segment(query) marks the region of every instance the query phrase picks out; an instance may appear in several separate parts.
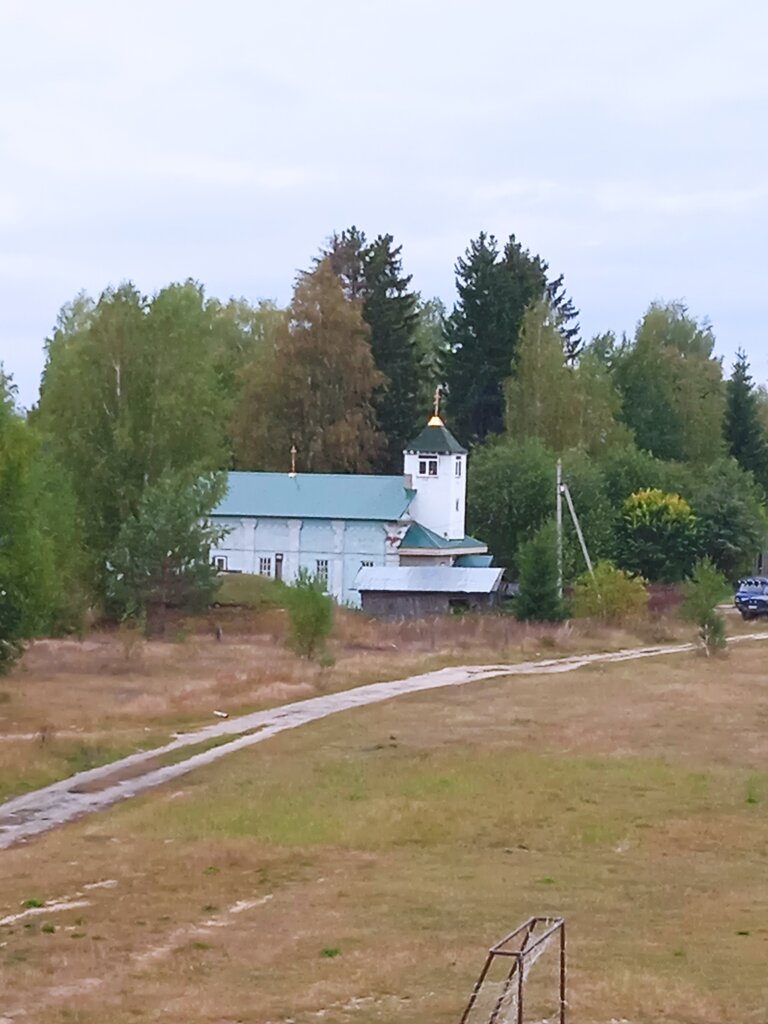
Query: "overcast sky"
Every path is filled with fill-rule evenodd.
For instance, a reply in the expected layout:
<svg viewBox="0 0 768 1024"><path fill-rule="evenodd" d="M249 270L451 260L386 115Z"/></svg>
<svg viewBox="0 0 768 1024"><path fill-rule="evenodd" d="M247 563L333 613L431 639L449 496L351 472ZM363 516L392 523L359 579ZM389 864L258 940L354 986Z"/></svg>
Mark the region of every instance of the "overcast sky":
<svg viewBox="0 0 768 1024"><path fill-rule="evenodd" d="M482 228L503 238L512 233L559 272L582 313L583 333L630 330L653 298L684 299L695 316L711 318L725 362L743 345L761 382L768 378L764 325L768 322L768 5L759 0L587 0L524 4L517 0L324 0L196 0L70 1L0 0L0 359L18 383L23 404L36 401L45 340L63 303L83 289L93 294L129 278L148 294L173 280L196 277L212 295L288 300L296 269L305 268L327 235L355 223L370 235L389 231L403 244L405 265L420 292L454 302L454 260Z"/></svg>

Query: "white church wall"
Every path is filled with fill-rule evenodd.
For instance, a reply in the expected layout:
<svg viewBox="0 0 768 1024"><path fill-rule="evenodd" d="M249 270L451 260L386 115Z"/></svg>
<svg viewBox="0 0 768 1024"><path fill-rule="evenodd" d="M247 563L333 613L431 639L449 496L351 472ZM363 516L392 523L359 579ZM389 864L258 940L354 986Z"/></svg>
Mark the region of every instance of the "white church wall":
<svg viewBox="0 0 768 1024"><path fill-rule="evenodd" d="M404 458L404 473L411 474L416 494L410 506L410 512L414 520L432 530L443 538L454 540L463 538L465 534L466 490L466 454L433 454L405 453ZM431 472L431 465L436 465L437 473Z"/></svg>

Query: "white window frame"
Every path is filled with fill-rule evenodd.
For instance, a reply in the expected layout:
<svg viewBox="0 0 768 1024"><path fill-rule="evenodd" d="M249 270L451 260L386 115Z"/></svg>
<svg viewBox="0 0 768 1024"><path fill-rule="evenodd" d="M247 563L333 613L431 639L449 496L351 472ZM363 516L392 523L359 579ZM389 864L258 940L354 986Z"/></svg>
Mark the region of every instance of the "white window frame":
<svg viewBox="0 0 768 1024"><path fill-rule="evenodd" d="M259 556L259 570L258 575L272 578L272 556Z"/></svg>
<svg viewBox="0 0 768 1024"><path fill-rule="evenodd" d="M316 561L315 572L316 576L323 584L325 590L327 591L328 589L330 570L329 559L317 559Z"/></svg>
<svg viewBox="0 0 768 1024"><path fill-rule="evenodd" d="M213 559L212 559L214 567L217 572L226 572L228 568L227 556L219 555L214 555Z"/></svg>
<svg viewBox="0 0 768 1024"><path fill-rule="evenodd" d="M461 456L457 456L455 462L455 477L460 478L462 475L462 461Z"/></svg>
<svg viewBox="0 0 768 1024"><path fill-rule="evenodd" d="M425 456L419 458L418 467L418 477L437 477L438 473L439 459L435 456Z"/></svg>

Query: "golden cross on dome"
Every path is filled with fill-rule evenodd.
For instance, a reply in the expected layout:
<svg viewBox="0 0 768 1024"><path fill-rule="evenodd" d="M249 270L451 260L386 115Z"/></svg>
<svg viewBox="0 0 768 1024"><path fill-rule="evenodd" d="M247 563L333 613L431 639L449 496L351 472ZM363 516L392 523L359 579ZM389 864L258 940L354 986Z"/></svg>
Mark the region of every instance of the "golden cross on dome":
<svg viewBox="0 0 768 1024"><path fill-rule="evenodd" d="M439 414L439 409L442 392L442 387L439 383L435 390L433 398L434 406L434 411L432 416L428 421L428 426L443 426L443 422Z"/></svg>

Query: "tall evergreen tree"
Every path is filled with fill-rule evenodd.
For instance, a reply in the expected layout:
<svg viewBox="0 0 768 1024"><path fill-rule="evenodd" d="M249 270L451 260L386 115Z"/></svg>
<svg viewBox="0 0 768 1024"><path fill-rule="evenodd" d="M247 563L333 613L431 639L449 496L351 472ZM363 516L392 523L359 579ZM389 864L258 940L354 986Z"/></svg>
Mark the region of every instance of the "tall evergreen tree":
<svg viewBox="0 0 768 1024"><path fill-rule="evenodd" d="M738 350L731 377L726 384L726 401L724 425L725 439L730 453L743 469L751 471L764 488L768 482L768 443L765 430L759 416L758 397L752 381L746 354L743 350Z"/></svg>
<svg viewBox="0 0 768 1024"><path fill-rule="evenodd" d="M496 239L481 232L477 239L471 241L464 255L456 261L456 279L458 302L446 323L446 339L449 351L446 369L448 392L448 407L452 429L464 443L482 441L489 433L500 433L503 428L503 382L509 375L519 327L509 300L506 278L499 273L498 262L499 253ZM519 309L520 319L527 302L534 296L529 296Z"/></svg>
<svg viewBox="0 0 768 1024"><path fill-rule="evenodd" d="M400 472L403 448L416 429L423 411L419 406L420 375L419 354L415 341L418 322L418 294L410 289L411 276L402 274L401 246L394 247L392 235L379 235L369 244L363 232L353 226L332 237L320 259L325 259L341 283L346 298L361 301L363 318L368 327L374 363L382 378L373 399L377 422L385 443L374 466L377 471Z"/></svg>
<svg viewBox="0 0 768 1024"><path fill-rule="evenodd" d="M378 470L396 473L401 471L403 449L416 430L424 411L418 408L420 377L419 355L415 342L418 319L417 305L418 295L409 288L412 277L403 275L401 261L401 246L394 247L392 235L379 235L366 250L364 267L366 286L366 293L363 305L363 316L370 329L370 340L374 363L384 379L373 398L379 428L386 439L386 446L377 462Z"/></svg>
<svg viewBox="0 0 768 1024"><path fill-rule="evenodd" d="M526 307L546 299L554 311L568 359L578 351L578 326L573 323L578 313L564 292L562 278L548 282L548 265L542 258L528 252L512 234L500 254L495 237L481 233L456 263L458 301L446 323L446 338L449 350L446 375L452 426L462 440L469 443L481 441L489 434L503 431L504 409L503 389L505 380L513 373L519 334Z"/></svg>
<svg viewBox="0 0 768 1024"><path fill-rule="evenodd" d="M300 275L286 319L276 333L275 343L249 369L234 429L237 463L243 469L284 470L290 465L290 449L294 444L298 450L297 466L301 472L370 472L381 449L381 437L376 428L372 399L382 379L374 365L367 326L362 317L360 303L348 299L328 260L320 261L311 272Z"/></svg>

